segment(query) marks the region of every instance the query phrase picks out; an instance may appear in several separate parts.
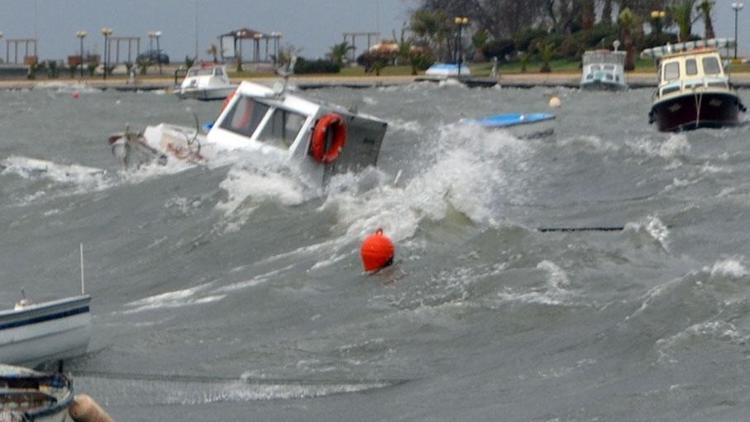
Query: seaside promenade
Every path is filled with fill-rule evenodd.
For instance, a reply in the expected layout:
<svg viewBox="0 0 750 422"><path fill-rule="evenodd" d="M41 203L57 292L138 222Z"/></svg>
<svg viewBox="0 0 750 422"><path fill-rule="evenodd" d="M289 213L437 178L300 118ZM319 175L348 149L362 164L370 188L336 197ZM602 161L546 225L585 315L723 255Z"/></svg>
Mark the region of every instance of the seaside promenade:
<svg viewBox="0 0 750 422"><path fill-rule="evenodd" d="M127 79L117 78L104 80L99 78L70 78L29 80L25 79L10 79L0 80L0 90L30 89L36 87L81 83L93 88L125 90L139 90L170 89L174 87L174 82L172 78L157 77L143 77L137 79L135 83L129 83ZM421 76L373 76L369 75L353 76L306 75L304 76L295 76L291 79L294 84L303 89L333 87L342 87L361 88L385 86L395 86L411 83ZM538 86L549 87L563 87L578 88L580 80L580 73L529 73L500 75L498 81L501 87L533 88ZM647 88L656 86L656 75L652 72L645 73L635 72L625 74L630 88ZM742 89L750 88L750 73L733 73L730 78L735 86ZM241 79L233 79L233 83L248 80L271 85L280 79L276 77L256 77Z"/></svg>

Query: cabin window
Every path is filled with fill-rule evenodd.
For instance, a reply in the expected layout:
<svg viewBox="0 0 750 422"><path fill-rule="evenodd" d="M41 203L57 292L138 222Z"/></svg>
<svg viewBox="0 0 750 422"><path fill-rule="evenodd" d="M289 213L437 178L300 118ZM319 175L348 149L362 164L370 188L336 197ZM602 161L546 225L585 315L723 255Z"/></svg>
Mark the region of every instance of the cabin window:
<svg viewBox="0 0 750 422"><path fill-rule="evenodd" d="M687 59L685 63L686 73L686 75L690 75L690 76L698 74L697 63L695 59Z"/></svg>
<svg viewBox="0 0 750 422"><path fill-rule="evenodd" d="M611 81L613 80L613 75L608 73L608 74L605 75L606 80Z"/></svg>
<svg viewBox="0 0 750 422"><path fill-rule="evenodd" d="M679 62L671 62L664 65L663 72L663 80L668 81L674 80L679 78L680 73L679 72Z"/></svg>
<svg viewBox="0 0 750 422"><path fill-rule="evenodd" d="M210 76L212 73L212 69L208 68L191 68L193 69L189 69L187 76L191 77L202 76Z"/></svg>
<svg viewBox="0 0 750 422"><path fill-rule="evenodd" d="M244 136L251 137L257 128L263 118L269 109L268 105L256 101L249 97L241 95L220 125L221 128Z"/></svg>
<svg viewBox="0 0 750 422"><path fill-rule="evenodd" d="M215 75L218 76L223 76L224 74L224 72L222 68L218 67L216 68L215 69Z"/></svg>
<svg viewBox="0 0 750 422"><path fill-rule="evenodd" d="M603 70L614 71L614 66L612 65L605 65Z"/></svg>
<svg viewBox="0 0 750 422"><path fill-rule="evenodd" d="M283 148L288 149L292 144L305 123L306 116L279 108L273 111L272 116L266 124L258 138L259 141L264 142Z"/></svg>
<svg viewBox="0 0 750 422"><path fill-rule="evenodd" d="M721 68L718 59L715 57L704 57L702 60L703 70L706 75L715 75L721 73Z"/></svg>
<svg viewBox="0 0 750 422"><path fill-rule="evenodd" d="M596 71L600 71L601 69L599 65L593 65L591 66L591 70L592 72Z"/></svg>

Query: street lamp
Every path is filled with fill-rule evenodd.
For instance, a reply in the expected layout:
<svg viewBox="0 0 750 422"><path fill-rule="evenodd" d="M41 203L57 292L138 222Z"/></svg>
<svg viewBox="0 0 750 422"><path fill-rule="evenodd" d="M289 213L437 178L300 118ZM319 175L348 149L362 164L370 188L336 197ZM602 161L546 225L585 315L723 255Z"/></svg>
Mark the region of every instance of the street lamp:
<svg viewBox="0 0 750 422"><path fill-rule="evenodd" d="M80 76L82 80L84 76L83 70L84 62L84 39L87 35L87 31L78 31L76 34L80 41Z"/></svg>
<svg viewBox="0 0 750 422"><path fill-rule="evenodd" d="M105 79L106 81L108 70L109 53L108 48L108 38L112 35L113 31L111 28L106 27L102 27L101 32L104 37L104 66L103 79Z"/></svg>
<svg viewBox="0 0 750 422"><path fill-rule="evenodd" d="M156 39L156 56L159 67L159 73L161 76L162 72L162 64L161 55L160 42L159 40L162 33L161 31L152 31L148 33L150 40Z"/></svg>
<svg viewBox="0 0 750 422"><path fill-rule="evenodd" d="M458 56L456 61L458 66L458 75L460 78L461 72L461 67L463 59L462 60L463 55L462 46L462 31L463 27L469 24L469 17L454 17L454 23L458 26L457 43L457 54Z"/></svg>
<svg viewBox="0 0 750 422"><path fill-rule="evenodd" d="M3 40L1 39L5 36L4 35L1 31L0 34L0 40Z"/></svg>
<svg viewBox="0 0 750 422"><path fill-rule="evenodd" d="M734 34L735 42L734 55L734 59L737 60L738 32L738 15L739 11L743 9L744 5L742 2L733 2L731 6L735 13Z"/></svg>
<svg viewBox="0 0 750 422"><path fill-rule="evenodd" d="M654 31L657 35L661 35L662 29L662 23L666 16L666 12L663 10L653 10L649 13L652 20L652 24Z"/></svg>

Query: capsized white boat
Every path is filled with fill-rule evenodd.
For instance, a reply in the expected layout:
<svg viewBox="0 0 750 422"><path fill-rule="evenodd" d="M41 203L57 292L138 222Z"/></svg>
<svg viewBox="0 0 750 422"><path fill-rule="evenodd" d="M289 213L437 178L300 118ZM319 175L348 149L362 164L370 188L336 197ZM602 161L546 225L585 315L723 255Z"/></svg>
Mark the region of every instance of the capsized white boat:
<svg viewBox="0 0 750 422"><path fill-rule="evenodd" d="M61 373L43 373L20 367L0 364L0 421L5 422L25 421L34 422L61 422L70 420L68 411L74 400L74 392L71 382Z"/></svg>
<svg viewBox="0 0 750 422"><path fill-rule="evenodd" d="M53 362L85 354L90 340L91 332L90 295L81 295L63 299L38 303L33 303L25 299L18 302L13 309L0 311L0 362L34 367L45 362Z"/></svg>
<svg viewBox="0 0 750 422"><path fill-rule="evenodd" d="M204 64L190 68L176 93L179 98L190 98L207 101L210 100L223 100L235 90L236 86L231 83L224 65Z"/></svg>
<svg viewBox="0 0 750 422"><path fill-rule="evenodd" d="M109 141L114 155L120 159L123 165L128 166L148 160L155 160L162 164L178 161L194 164L208 163L220 154L245 153L262 154L267 158L294 165L315 185L323 185L334 174L359 170L377 164L381 144L387 129L385 121L336 105L310 100L285 91L250 82L242 82L206 135L198 129L167 124L146 127L142 133L121 133L110 136Z"/></svg>

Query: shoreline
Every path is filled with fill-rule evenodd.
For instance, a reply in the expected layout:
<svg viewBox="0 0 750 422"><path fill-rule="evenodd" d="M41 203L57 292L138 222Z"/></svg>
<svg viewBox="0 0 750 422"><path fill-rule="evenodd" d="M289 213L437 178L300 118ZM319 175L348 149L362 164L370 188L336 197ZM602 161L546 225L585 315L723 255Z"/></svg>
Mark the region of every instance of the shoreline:
<svg viewBox="0 0 750 422"><path fill-rule="evenodd" d="M88 87L107 90L112 89L122 91L172 90L175 81L169 78L148 78L138 79L135 84L131 84L125 79L61 78L32 80L22 79L0 79L0 90L19 90L39 88L60 85L75 85L80 84ZM338 76L314 75L293 77L289 80L302 89L314 89L338 87L357 88L387 87L414 83L420 78L424 79L423 75L411 76ZM580 74L576 73L525 73L500 75L497 79L500 87L517 88L552 87L579 88ZM626 73L627 83L631 89L648 88L656 88L656 74L650 73ZM740 73L729 76L732 83L738 89L750 89L750 73ZM234 80L237 82L246 80L271 85L280 79L276 77L253 77Z"/></svg>

